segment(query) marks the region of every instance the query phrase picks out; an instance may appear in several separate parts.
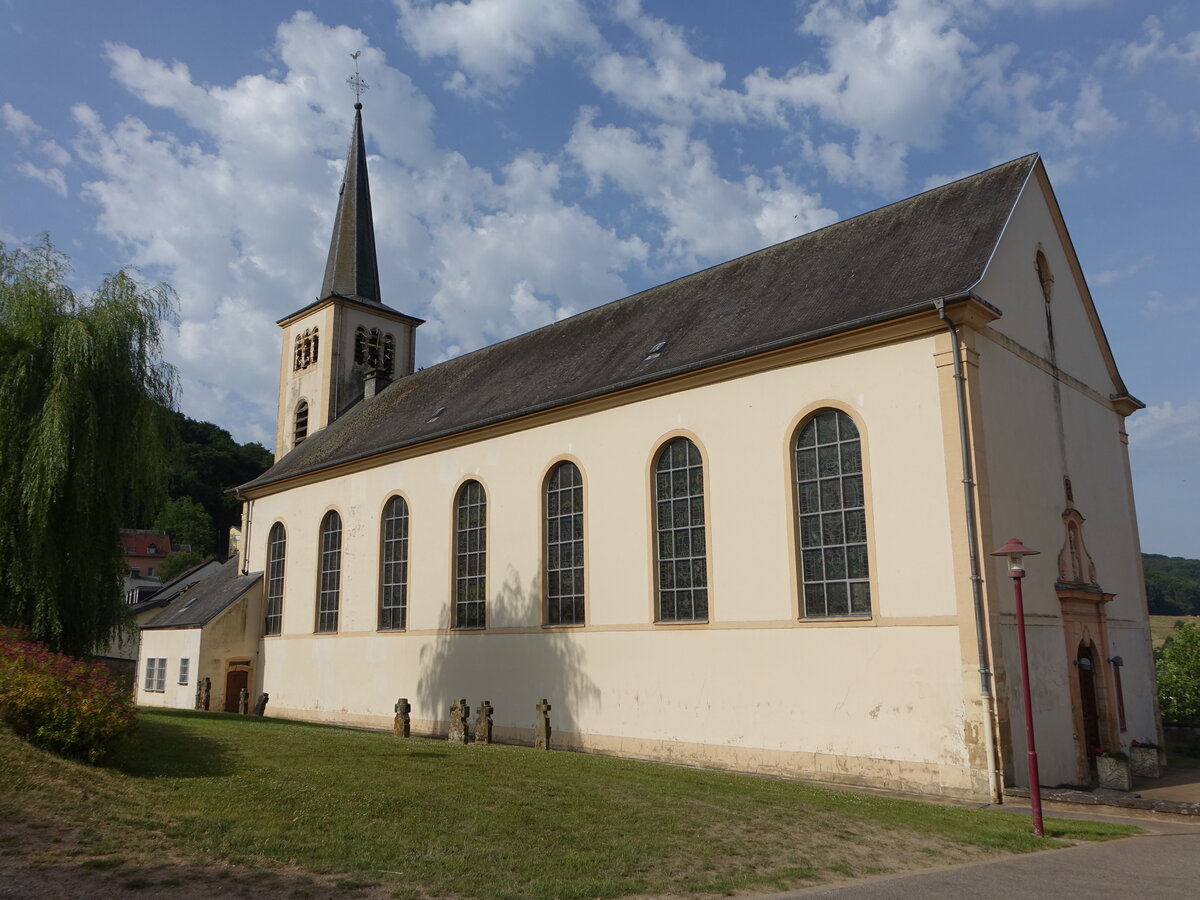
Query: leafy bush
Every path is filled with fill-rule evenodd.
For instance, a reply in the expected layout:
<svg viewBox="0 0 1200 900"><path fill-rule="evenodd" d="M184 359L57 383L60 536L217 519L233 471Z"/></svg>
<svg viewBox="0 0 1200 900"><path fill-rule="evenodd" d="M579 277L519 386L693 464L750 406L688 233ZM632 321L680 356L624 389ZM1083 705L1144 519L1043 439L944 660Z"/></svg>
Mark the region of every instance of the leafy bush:
<svg viewBox="0 0 1200 900"><path fill-rule="evenodd" d="M132 731L135 714L131 696L112 680L104 666L85 662L50 650L42 644L26 640L23 633L0 627L0 718L24 739L48 749L94 763L100 762Z"/></svg>
<svg viewBox="0 0 1200 900"><path fill-rule="evenodd" d="M1193 622L1178 622L1172 632L1155 652L1160 708L1164 721L1172 723L1200 723L1200 626Z"/></svg>

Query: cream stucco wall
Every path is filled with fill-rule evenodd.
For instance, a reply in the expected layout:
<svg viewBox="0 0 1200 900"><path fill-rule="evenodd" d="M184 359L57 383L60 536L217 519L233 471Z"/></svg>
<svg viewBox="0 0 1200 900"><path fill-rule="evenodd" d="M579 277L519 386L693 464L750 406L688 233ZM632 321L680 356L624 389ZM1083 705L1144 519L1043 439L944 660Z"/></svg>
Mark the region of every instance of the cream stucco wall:
<svg viewBox="0 0 1200 900"><path fill-rule="evenodd" d="M1123 417L1110 398L1123 390L1115 380L1089 300L1060 239L1066 234L1048 206L1044 185L1034 177L1019 201L1000 248L977 292L1004 312L978 339L981 428L986 436L981 448L982 538L987 551L1016 536L1042 554L1027 560L1024 590L1036 736L1043 783L1077 782L1084 743L1070 691L1079 674L1072 663L1077 642L1065 625L1059 591L1058 557L1067 537L1063 513L1069 502L1084 517L1083 538L1095 566L1099 589L1115 598L1099 604L1109 649L1097 672L1101 703L1115 722L1115 681L1106 656L1121 655L1127 729L1120 733L1114 724L1105 744L1156 736L1153 672ZM1012 586L1002 561L988 560L988 597L998 631L1000 681L1013 724L1023 720ZM1010 725L1008 737L1016 782L1026 784L1024 728ZM1056 279L1050 304L1045 302L1037 274L1036 253L1043 250ZM1068 501L1063 479L1070 477L1073 500Z"/></svg>
<svg viewBox="0 0 1200 900"><path fill-rule="evenodd" d="M935 335L746 375L417 456L256 499L248 567L263 569L269 528L277 520L287 527L288 548L282 636L262 639L262 683L275 713L384 725L398 696L409 697L415 719L431 730L442 727L455 697L492 700L499 729L529 729L537 699L550 698L557 733L594 749L743 765L927 789L969 793L966 717L978 715L964 699L963 682L975 663L962 657L959 585L955 583L949 491L961 476L947 470ZM801 620L796 582L790 447L796 428L809 413L831 404L851 413L864 436L874 615L866 620ZM705 459L711 608L706 625L655 625L649 472L662 442L681 433L696 441ZM577 462L586 482L587 626L571 629L541 628L541 486L548 468L564 457ZM451 631L452 505L457 488L467 478L477 478L488 490L488 632L484 634ZM395 491L404 494L410 507L410 607L407 633L377 633L379 522L383 506ZM328 509L337 509L343 522L342 602L338 635L314 635L318 525Z"/></svg>
<svg viewBox="0 0 1200 900"><path fill-rule="evenodd" d="M185 629L143 629L138 664L136 687L136 702L140 705L173 708L193 708L202 634L199 628ZM167 659L164 692L145 690L147 662L149 658L163 658ZM183 657L190 661L187 683L179 683L180 661Z"/></svg>

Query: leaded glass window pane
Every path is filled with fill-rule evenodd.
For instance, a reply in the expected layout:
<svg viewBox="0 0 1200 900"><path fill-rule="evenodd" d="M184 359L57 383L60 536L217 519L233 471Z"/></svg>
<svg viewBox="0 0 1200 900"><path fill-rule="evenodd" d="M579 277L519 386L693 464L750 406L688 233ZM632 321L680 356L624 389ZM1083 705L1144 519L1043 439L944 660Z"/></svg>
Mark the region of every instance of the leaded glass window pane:
<svg viewBox="0 0 1200 900"><path fill-rule="evenodd" d="M389 630L406 628L408 572L409 509L404 497L396 496L390 499L384 509L381 528L382 538L381 556L382 564L380 613L379 628Z"/></svg>
<svg viewBox="0 0 1200 900"><path fill-rule="evenodd" d="M486 497L482 484L472 480L463 484L458 493L456 504L456 563L454 628L481 628L485 626L486 570Z"/></svg>
<svg viewBox="0 0 1200 900"><path fill-rule="evenodd" d="M656 507L656 543L658 570L658 621L705 621L708 615L703 466L698 448L690 440L680 437L669 442L660 453L655 467Z"/></svg>
<svg viewBox="0 0 1200 900"><path fill-rule="evenodd" d="M828 408L811 417L798 432L794 446L798 528L805 617L870 615L871 610L861 443L858 428L846 413Z"/></svg>
<svg viewBox="0 0 1200 900"><path fill-rule="evenodd" d="M584 589L583 512L582 477L578 467L566 460L552 470L547 480L545 491L547 625L584 625Z"/></svg>
<svg viewBox="0 0 1200 900"><path fill-rule="evenodd" d="M337 632L340 598L340 563L342 535L340 517L335 511L329 511L323 519L320 532L320 564L318 586L318 598L316 632L321 633Z"/></svg>
<svg viewBox="0 0 1200 900"><path fill-rule="evenodd" d="M281 633L281 626L286 550L286 534L282 524L277 522L271 528L268 538L267 582L265 603L264 634L276 635Z"/></svg>

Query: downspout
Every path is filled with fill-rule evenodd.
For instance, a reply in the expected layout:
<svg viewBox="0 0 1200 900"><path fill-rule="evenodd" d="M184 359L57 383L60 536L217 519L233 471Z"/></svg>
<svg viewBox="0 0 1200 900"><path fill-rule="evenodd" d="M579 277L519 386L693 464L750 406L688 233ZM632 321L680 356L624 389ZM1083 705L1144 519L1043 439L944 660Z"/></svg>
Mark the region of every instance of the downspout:
<svg viewBox="0 0 1200 900"><path fill-rule="evenodd" d="M253 500L247 501L240 493L240 489L235 486L232 490L236 499L244 505L245 513L245 533L242 539L240 553L242 565L241 574L246 576L249 572L249 562L248 558L251 532Z"/></svg>
<svg viewBox="0 0 1200 900"><path fill-rule="evenodd" d="M954 372L963 476L962 480L968 541L968 551L979 662L980 692L984 716L984 739L988 770L988 784L991 803L1002 803L1002 792L997 764L994 728L994 699L991 686L992 673L990 669L979 555L975 497L975 489L966 398L966 381L962 363L959 334L956 326L946 314L945 307L946 302L976 297L971 291L935 299L933 303L941 319L947 326L952 340Z"/></svg>

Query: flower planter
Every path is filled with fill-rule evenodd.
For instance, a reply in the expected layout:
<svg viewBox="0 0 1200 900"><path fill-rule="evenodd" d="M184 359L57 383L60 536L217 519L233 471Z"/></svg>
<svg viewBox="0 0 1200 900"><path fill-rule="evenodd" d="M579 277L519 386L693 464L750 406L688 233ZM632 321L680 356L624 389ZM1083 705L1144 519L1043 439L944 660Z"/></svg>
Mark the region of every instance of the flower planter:
<svg viewBox="0 0 1200 900"><path fill-rule="evenodd" d="M1129 752L1132 775L1143 777L1158 778L1162 776L1159 765L1159 752L1157 747L1145 746L1133 746Z"/></svg>
<svg viewBox="0 0 1200 900"><path fill-rule="evenodd" d="M1110 755L1096 757L1099 787L1105 789L1121 791L1132 791L1132 773L1129 759Z"/></svg>

